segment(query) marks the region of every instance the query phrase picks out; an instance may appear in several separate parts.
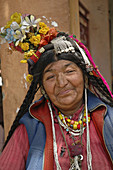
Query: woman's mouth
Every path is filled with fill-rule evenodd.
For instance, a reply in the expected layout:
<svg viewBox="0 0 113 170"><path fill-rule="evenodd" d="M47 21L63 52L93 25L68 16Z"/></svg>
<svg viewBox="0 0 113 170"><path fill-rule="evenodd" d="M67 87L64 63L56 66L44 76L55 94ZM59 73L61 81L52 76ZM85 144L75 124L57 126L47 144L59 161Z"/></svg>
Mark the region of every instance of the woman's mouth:
<svg viewBox="0 0 113 170"><path fill-rule="evenodd" d="M68 94L71 90L72 89L69 89L65 90L61 90L58 94L59 96L63 96Z"/></svg>

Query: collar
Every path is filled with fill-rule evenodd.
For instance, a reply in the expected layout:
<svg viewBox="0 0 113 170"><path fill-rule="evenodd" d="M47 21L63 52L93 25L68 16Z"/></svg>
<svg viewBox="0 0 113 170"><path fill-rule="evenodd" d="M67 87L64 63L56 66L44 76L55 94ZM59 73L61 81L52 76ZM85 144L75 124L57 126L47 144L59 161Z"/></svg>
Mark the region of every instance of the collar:
<svg viewBox="0 0 113 170"><path fill-rule="evenodd" d="M96 94L95 96L91 91L88 90L88 101L87 106L88 104L88 110L91 112L98 108L98 107L103 106L107 109L107 107L103 101L102 103L102 100L97 97L96 98Z"/></svg>

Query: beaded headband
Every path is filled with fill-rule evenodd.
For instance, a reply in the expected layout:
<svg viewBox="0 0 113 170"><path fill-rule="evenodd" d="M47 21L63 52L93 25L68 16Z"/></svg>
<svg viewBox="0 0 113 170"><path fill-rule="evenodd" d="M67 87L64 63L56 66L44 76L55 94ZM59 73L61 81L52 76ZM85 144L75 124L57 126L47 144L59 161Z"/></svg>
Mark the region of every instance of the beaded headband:
<svg viewBox="0 0 113 170"><path fill-rule="evenodd" d="M51 44L52 48L54 47L56 54L59 54L65 52L70 52L75 53L75 50L72 43L65 38L67 37L63 36L57 37L58 32L54 27L50 28L43 22L42 23L40 18L36 19L35 16L29 14L25 14L23 15L20 13L15 12L11 17L11 18L4 27L1 28L0 35L0 44L2 44L8 42L9 44L10 49L18 51L24 54L24 58L19 62L23 63L27 63L31 65L36 64L39 59L42 53L47 50L47 46L45 45ZM79 50L83 58L86 65L86 69L89 73L90 75L94 75L95 77L99 77L105 85L109 92L112 98L113 98L113 96L107 83L103 77L98 70L87 48L80 42L75 38L75 35L73 35L68 37L72 38L71 39L75 44ZM33 78L32 75L28 74L27 78L26 76L27 81L31 82ZM92 87L94 94L95 90L98 95L100 93L93 87Z"/></svg>

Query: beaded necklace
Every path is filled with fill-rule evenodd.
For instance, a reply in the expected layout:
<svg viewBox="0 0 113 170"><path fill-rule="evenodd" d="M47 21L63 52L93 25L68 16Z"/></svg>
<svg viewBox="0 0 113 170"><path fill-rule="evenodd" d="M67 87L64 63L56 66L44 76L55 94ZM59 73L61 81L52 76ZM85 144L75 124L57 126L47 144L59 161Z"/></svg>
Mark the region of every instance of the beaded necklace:
<svg viewBox="0 0 113 170"><path fill-rule="evenodd" d="M83 108L82 110L79 118L78 121L76 121L68 117L63 115L59 110L58 115L57 117L61 131L66 145L70 160L70 169L68 170L72 170L76 169L80 170L81 169L81 165L83 158L83 149L82 140L82 136L84 132L84 130L86 126L86 110L84 106L84 114L83 112ZM73 144L68 146L66 141L65 136L61 127L61 126L65 128L63 129L66 129L67 133L70 133L74 143ZM88 124L90 121L90 113L88 113ZM75 137L73 136L79 136L79 140L75 141Z"/></svg>
<svg viewBox="0 0 113 170"><path fill-rule="evenodd" d="M75 135L79 135L80 133L81 126L83 128L83 132L86 126L86 110L84 107L84 114L81 114L79 120L77 121L74 120L69 118L70 117L64 116L59 110L59 116L58 114L59 124L60 122L61 126L65 127L63 128L67 130L66 131L74 135L75 137ZM90 113L88 113L88 122L90 122Z"/></svg>

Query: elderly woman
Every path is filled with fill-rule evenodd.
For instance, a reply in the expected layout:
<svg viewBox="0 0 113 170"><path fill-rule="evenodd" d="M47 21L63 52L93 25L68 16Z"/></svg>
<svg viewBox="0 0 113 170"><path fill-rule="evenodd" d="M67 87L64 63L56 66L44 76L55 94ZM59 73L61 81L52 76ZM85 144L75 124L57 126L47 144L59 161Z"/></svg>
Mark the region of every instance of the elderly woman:
<svg viewBox="0 0 113 170"><path fill-rule="evenodd" d="M88 51L84 45L79 42L74 37L61 32L57 32L56 35L51 38L48 44L40 47L35 54L30 57L27 61L29 66L29 73L33 75L33 80L23 103L9 133L9 135L5 143L3 151L0 160L0 170L25 170L23 169L32 170L54 170L52 169L61 170L89 170L91 169L98 170L102 169L109 170L113 169L113 114L113 97L106 82L97 69ZM32 102L36 93L39 88L41 89L42 97L37 101L33 103Z"/></svg>

